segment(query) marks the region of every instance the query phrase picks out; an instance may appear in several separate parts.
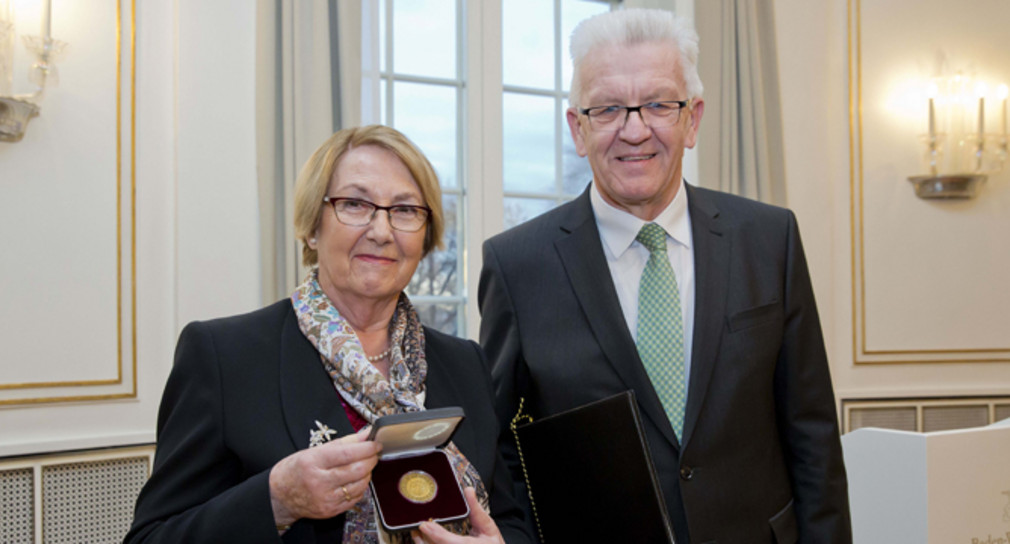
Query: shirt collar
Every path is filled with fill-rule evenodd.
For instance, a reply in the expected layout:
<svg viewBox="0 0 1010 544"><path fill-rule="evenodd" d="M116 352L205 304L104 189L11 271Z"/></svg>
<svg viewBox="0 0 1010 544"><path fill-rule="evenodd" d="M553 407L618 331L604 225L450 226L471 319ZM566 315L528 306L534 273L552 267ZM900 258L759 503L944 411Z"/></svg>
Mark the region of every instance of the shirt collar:
<svg viewBox="0 0 1010 544"><path fill-rule="evenodd" d="M611 256L618 258L631 247L638 233L647 222L631 214L615 207L604 200L594 180L590 193L591 204L603 244ZM682 182L673 200L652 222L659 224L675 242L688 249L692 248L692 239L687 202L688 197L684 188L685 182Z"/></svg>

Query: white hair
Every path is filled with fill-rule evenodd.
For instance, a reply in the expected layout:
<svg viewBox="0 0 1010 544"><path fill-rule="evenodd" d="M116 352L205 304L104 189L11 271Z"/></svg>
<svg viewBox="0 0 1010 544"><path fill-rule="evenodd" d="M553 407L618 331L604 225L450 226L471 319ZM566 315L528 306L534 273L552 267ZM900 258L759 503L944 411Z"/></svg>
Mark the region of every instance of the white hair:
<svg viewBox="0 0 1010 544"><path fill-rule="evenodd" d="M600 46L623 46L654 42L668 42L676 48L680 61L681 72L689 99L700 97L704 89L697 71L698 47L698 34L687 20L668 11L656 9L624 9L596 15L580 22L571 34L570 49L573 65L573 73L569 97L570 106L580 107L581 80L580 69L582 63L593 49Z"/></svg>

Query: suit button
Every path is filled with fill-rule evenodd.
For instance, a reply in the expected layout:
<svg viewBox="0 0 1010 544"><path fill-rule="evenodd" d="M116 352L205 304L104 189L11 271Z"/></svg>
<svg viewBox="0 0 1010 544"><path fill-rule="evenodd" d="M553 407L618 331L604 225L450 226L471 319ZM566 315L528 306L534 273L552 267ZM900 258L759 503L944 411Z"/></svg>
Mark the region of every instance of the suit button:
<svg viewBox="0 0 1010 544"><path fill-rule="evenodd" d="M686 481L690 481L693 477L693 469L687 466L683 466L680 470L680 476L682 480Z"/></svg>

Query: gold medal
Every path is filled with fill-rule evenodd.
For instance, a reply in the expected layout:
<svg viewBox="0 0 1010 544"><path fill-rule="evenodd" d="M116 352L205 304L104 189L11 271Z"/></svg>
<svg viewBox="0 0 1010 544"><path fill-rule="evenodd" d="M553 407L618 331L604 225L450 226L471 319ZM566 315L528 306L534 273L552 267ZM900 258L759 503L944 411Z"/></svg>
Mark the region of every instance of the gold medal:
<svg viewBox="0 0 1010 544"><path fill-rule="evenodd" d="M434 478L425 472L419 470L415 470L406 473L400 478L398 487L399 491L404 498L413 503L420 504L424 504L432 501L437 496L437 484Z"/></svg>

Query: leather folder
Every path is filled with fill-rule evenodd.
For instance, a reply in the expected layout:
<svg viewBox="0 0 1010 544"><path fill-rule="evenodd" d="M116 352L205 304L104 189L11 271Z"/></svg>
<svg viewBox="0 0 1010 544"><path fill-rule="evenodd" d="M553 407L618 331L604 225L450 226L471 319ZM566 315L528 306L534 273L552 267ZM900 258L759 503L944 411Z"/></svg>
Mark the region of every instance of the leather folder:
<svg viewBox="0 0 1010 544"><path fill-rule="evenodd" d="M624 542L673 543L674 539L655 469L651 459L634 394L631 390L519 426L521 420L530 418L519 413L512 424L541 541L545 544L572 542Z"/></svg>

